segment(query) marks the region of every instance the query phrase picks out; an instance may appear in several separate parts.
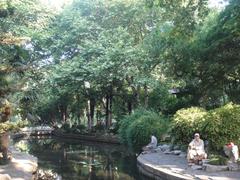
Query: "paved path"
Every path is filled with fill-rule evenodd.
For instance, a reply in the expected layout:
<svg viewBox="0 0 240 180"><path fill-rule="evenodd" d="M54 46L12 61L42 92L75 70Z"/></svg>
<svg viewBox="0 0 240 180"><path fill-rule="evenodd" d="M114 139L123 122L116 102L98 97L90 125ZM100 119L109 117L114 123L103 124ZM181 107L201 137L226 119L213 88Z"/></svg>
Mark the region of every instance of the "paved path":
<svg viewBox="0 0 240 180"><path fill-rule="evenodd" d="M0 165L0 174L8 174L11 178L11 180L32 180L33 176L33 173L36 172L37 168L37 158L34 157L28 154L22 153L18 151L13 148L9 149L11 150L13 158L11 162L9 164L5 165ZM1 176L0 175L0 180L1 180Z"/></svg>
<svg viewBox="0 0 240 180"><path fill-rule="evenodd" d="M145 170L150 174L155 174L151 177L154 177L156 179L161 179L165 180L170 179L189 179L214 180L240 180L240 172L238 171L234 171L212 172L208 172L201 170L194 170L188 166L187 162L185 158L186 157L182 157L170 154L169 155L165 154L162 152L156 152L158 153L154 153L142 154L138 156L138 163L140 167L140 169L144 171ZM159 176L161 177L163 178L159 178Z"/></svg>

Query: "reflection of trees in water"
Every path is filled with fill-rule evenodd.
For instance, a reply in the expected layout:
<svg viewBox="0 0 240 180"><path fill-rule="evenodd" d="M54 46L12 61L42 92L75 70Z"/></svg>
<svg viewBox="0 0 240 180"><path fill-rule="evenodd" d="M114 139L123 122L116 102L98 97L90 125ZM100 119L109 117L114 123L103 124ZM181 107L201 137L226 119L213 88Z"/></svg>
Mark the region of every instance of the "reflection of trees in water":
<svg viewBox="0 0 240 180"><path fill-rule="evenodd" d="M41 162L41 165L48 168L52 168L56 172L63 176L63 179L77 179L102 180L108 180L119 179L130 180L135 179L123 172L127 172L131 175L133 170L128 168L129 161L123 160L125 156L129 154L124 148L118 145L109 145L90 143L78 142L60 141L53 139L46 139L42 140L36 139L32 139L27 142L30 144L30 152L38 157ZM135 163L135 159L133 159L133 164ZM130 167L133 168L137 167Z"/></svg>

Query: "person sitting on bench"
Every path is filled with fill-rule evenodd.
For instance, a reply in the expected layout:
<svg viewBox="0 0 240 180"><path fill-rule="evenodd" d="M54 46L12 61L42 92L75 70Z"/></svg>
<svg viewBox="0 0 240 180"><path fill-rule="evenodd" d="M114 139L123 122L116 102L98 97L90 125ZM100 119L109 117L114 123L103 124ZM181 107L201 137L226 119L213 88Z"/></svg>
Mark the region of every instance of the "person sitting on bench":
<svg viewBox="0 0 240 180"><path fill-rule="evenodd" d="M188 149L187 159L189 163L199 164L200 161L202 161L202 159L206 159L207 158L207 154L205 152L204 147L204 143L202 139L200 139L200 137L199 133L195 133L194 135L194 139L190 142Z"/></svg>
<svg viewBox="0 0 240 180"><path fill-rule="evenodd" d="M151 142L146 146L142 148L143 151L147 151L154 150L156 147L157 149L157 139L152 133L151 138Z"/></svg>

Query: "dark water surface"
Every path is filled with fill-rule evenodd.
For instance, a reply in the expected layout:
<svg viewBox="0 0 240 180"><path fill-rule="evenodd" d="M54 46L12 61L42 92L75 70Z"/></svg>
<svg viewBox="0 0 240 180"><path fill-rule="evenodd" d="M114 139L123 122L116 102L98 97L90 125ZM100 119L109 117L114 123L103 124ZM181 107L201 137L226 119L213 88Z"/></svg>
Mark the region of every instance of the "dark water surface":
<svg viewBox="0 0 240 180"><path fill-rule="evenodd" d="M58 139L50 138L40 139L33 138L26 140L22 140L14 144L23 151L30 153L38 158L38 164L40 168L47 170L51 170L61 176L63 180L131 180L145 180L149 179L139 174L136 163L136 155L127 150L125 147L118 145L113 145L97 143L93 143L69 140Z"/></svg>

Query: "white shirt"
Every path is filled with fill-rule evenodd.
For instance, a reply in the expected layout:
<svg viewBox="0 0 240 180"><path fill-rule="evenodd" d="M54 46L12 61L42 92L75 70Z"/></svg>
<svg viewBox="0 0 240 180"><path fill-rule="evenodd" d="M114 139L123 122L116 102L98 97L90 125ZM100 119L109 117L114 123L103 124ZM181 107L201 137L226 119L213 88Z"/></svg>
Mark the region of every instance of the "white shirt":
<svg viewBox="0 0 240 180"><path fill-rule="evenodd" d="M198 141L194 139L193 139L191 143L188 145L192 146L190 147L193 148L198 151L204 151L204 144L203 140L199 139L199 141Z"/></svg>
<svg viewBox="0 0 240 180"><path fill-rule="evenodd" d="M150 143L153 147L157 147L157 138L155 136L151 136L151 143Z"/></svg>

